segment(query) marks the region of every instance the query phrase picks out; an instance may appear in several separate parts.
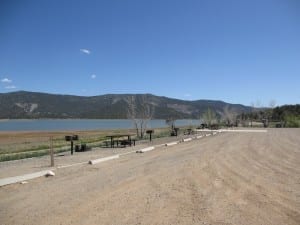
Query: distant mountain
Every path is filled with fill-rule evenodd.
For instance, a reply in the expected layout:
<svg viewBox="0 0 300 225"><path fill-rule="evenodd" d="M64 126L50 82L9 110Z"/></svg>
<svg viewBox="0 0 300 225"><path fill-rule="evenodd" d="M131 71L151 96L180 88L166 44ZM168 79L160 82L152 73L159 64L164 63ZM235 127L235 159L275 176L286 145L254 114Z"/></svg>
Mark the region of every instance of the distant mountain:
<svg viewBox="0 0 300 225"><path fill-rule="evenodd" d="M220 101L206 100L188 101L157 96L149 94L110 94L97 96L87 97L67 95L63 95L18 91L19 92L4 93L0 94L0 119L17 119L26 118L30 119L45 118L69 118L112 119L123 119L127 118L127 114L128 104L126 99L132 98L136 99L136 108L141 108L141 104L149 104L154 110L153 118L158 119L164 119L172 117L177 119L192 118L198 119L201 114L209 107L217 113L218 116L223 116L225 107L238 114L249 112L251 108L240 104L231 104Z"/></svg>

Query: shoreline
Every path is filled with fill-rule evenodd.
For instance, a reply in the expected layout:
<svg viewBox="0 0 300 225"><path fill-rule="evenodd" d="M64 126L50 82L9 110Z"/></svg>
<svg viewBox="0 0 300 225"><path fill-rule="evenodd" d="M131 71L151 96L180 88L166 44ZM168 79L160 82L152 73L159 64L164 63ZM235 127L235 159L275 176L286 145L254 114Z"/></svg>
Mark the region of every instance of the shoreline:
<svg viewBox="0 0 300 225"><path fill-rule="evenodd" d="M5 120L1 119L0 122L0 132L30 132L62 132L83 131L106 130L134 129L133 121L129 119L15 119ZM168 126L163 119L154 119L149 121L148 122L148 129L154 129L167 128ZM187 119L182 119L180 120L176 120L175 123L176 127L189 126L196 126L200 124L199 120Z"/></svg>

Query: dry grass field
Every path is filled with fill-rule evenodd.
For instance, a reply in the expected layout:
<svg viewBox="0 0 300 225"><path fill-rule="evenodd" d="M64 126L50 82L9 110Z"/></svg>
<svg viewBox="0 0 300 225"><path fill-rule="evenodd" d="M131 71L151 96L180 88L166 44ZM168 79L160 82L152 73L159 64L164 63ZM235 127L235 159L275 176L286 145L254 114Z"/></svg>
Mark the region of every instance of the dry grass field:
<svg viewBox="0 0 300 225"><path fill-rule="evenodd" d="M224 133L168 147L159 147L153 151L141 154L134 153L122 156L118 159L94 165L81 165L55 170L56 176L48 178L37 178L24 185L16 184L0 187L0 223L5 225L20 224L118 224L122 225L145 224L196 224L227 225L231 224L242 225L300 225L300 129L268 129L268 133Z"/></svg>
<svg viewBox="0 0 300 225"><path fill-rule="evenodd" d="M77 134L80 138L80 141L87 142L99 139L103 139L107 134L113 133L117 133L119 131L113 130L110 131L106 130L101 131L95 130L96 131L90 130L92 131L52 131L54 132L41 131L31 132L33 131L25 132L0 132L0 154L9 153L14 153L29 150L41 148L49 148L50 142L50 137L52 137L56 146L60 146L67 145L64 139L65 135Z"/></svg>
<svg viewBox="0 0 300 225"><path fill-rule="evenodd" d="M58 131L48 132L44 131L38 132L39 131L33 132L0 132L0 161L6 161L27 158L35 157L44 155L49 154L50 141L50 137L52 137L52 145L56 153L63 152L70 148L70 143L65 141L65 136L75 134L79 135L79 140L73 143L78 144L84 143L90 146L99 146L103 141L107 139L105 135L112 134L116 134L124 132L128 133L134 133L134 130L92 130L90 131ZM162 130L158 130L159 132Z"/></svg>
<svg viewBox="0 0 300 225"><path fill-rule="evenodd" d="M66 147L69 148L69 143L65 141L65 136L75 134L79 136L79 140L73 143L76 144L85 143L91 146L96 146L108 138L106 136L108 135L124 133L129 134L135 134L135 130L131 129L122 129L118 130L97 130L75 131L54 131L50 132L44 131L35 131L13 132L6 132L0 131L0 161L4 161L6 160L1 160L3 155L7 155L20 154L28 152L34 152L38 153L42 151L47 152L49 151L50 141L51 136L53 141L52 143L55 151L59 152L63 151ZM158 129L155 129L155 133L154 136L167 135L165 134L169 132L167 128L162 128Z"/></svg>

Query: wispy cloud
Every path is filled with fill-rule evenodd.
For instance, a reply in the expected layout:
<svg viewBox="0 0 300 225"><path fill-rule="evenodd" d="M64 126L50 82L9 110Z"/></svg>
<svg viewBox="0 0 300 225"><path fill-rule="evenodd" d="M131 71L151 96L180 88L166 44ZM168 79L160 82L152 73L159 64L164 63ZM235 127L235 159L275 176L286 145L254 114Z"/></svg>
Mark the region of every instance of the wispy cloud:
<svg viewBox="0 0 300 225"><path fill-rule="evenodd" d="M93 73L91 76L92 79L95 79L96 77L95 73L94 75Z"/></svg>
<svg viewBox="0 0 300 225"><path fill-rule="evenodd" d="M6 83L11 83L13 81L7 78L3 78L1 81L1 82Z"/></svg>
<svg viewBox="0 0 300 225"><path fill-rule="evenodd" d="M91 55L91 51L87 49L80 49L81 52L89 55L90 53Z"/></svg>
<svg viewBox="0 0 300 225"><path fill-rule="evenodd" d="M8 85L10 86L6 86L5 89L16 89L17 87L13 85Z"/></svg>
<svg viewBox="0 0 300 225"><path fill-rule="evenodd" d="M191 97L192 95L188 93L183 96L187 97Z"/></svg>

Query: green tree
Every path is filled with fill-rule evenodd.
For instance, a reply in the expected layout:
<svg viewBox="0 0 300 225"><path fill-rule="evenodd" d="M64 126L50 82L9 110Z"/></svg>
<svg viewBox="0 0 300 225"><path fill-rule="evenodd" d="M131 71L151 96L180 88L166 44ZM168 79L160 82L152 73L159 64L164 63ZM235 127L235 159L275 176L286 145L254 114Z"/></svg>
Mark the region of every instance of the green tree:
<svg viewBox="0 0 300 225"><path fill-rule="evenodd" d="M300 126L300 117L298 116L288 114L284 116L284 120L286 125L286 127L299 128Z"/></svg>

